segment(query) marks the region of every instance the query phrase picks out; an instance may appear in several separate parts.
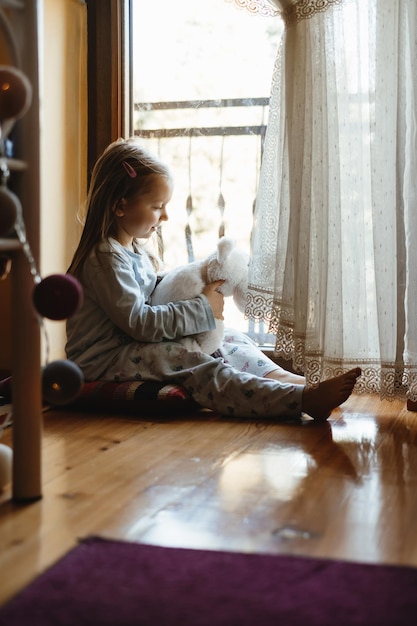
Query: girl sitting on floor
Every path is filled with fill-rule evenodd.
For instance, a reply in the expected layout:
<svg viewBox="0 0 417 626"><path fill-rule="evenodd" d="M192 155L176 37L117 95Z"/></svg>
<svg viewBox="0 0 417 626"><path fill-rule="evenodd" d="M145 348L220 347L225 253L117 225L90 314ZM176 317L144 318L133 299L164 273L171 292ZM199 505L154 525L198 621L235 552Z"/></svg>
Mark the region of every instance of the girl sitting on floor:
<svg viewBox="0 0 417 626"><path fill-rule="evenodd" d="M227 415L247 417L295 418L305 413L317 420L326 419L334 408L348 399L361 372L356 368L311 388L307 387L304 377L284 370L264 355L251 339L238 331L226 329L220 352L213 355L184 349L178 338L213 329L216 318L223 319L223 296L217 290L222 281L206 285L202 294L192 299L151 307L149 300L158 279L158 260L146 250L144 243L156 234L158 227L168 219L167 207L172 195L173 183L169 168L132 140L117 140L109 146L97 161L93 170L87 201L87 213L81 238L68 271L80 281L85 292L81 309L67 321L67 357L80 367L87 381L156 380L182 384L199 405Z"/></svg>

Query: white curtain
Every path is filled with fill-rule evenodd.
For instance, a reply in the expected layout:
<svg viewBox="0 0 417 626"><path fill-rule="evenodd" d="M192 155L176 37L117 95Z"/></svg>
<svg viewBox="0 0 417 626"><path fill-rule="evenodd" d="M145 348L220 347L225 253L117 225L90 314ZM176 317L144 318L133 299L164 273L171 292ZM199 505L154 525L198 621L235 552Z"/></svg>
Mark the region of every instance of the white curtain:
<svg viewBox="0 0 417 626"><path fill-rule="evenodd" d="M276 354L289 359L313 383L358 365L364 370L357 391L379 393L382 398L407 397L416 401L417 397L417 0L233 0L252 11L275 10L286 23L272 79L270 112L253 230L248 313L251 318L266 320L276 337Z"/></svg>

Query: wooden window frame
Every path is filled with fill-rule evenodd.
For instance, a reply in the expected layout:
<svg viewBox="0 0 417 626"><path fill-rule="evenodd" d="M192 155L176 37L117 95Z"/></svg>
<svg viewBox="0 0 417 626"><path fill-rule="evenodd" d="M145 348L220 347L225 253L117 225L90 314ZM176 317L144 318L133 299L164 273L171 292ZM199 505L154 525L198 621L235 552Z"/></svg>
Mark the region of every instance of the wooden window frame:
<svg viewBox="0 0 417 626"><path fill-rule="evenodd" d="M88 57L87 75L88 85L88 152L87 157L89 178L94 163L109 143L120 137L127 137L132 129L130 64L131 0L86 0L87 10L87 35Z"/></svg>

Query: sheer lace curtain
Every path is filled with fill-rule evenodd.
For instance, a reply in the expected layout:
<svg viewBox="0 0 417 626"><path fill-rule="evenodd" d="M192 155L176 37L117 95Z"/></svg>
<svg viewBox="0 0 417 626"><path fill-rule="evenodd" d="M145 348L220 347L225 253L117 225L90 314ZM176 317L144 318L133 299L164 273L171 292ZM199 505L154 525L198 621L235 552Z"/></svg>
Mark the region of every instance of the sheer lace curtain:
<svg viewBox="0 0 417 626"><path fill-rule="evenodd" d="M417 400L417 51L417 1L411 0L233 0L238 5L254 11L273 11L286 23L272 79L270 113L254 222L247 315L267 321L276 337L276 354L290 360L313 383L359 365L364 371L356 389L360 392L376 392L383 398L406 397Z"/></svg>

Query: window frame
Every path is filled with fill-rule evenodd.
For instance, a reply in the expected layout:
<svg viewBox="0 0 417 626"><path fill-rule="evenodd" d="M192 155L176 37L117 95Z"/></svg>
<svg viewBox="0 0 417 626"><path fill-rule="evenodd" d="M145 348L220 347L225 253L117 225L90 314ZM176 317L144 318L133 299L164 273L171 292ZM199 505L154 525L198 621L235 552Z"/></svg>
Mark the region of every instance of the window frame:
<svg viewBox="0 0 417 626"><path fill-rule="evenodd" d="M88 92L88 140L87 151L88 179L95 162L107 145L118 138L128 136L132 127L131 100L131 61L130 57L131 11L131 0L86 0L87 12L87 41L88 51L87 70Z"/></svg>

